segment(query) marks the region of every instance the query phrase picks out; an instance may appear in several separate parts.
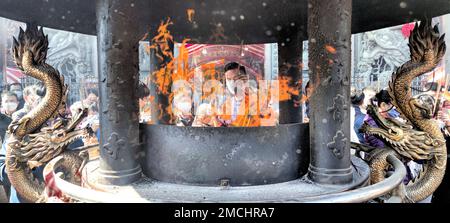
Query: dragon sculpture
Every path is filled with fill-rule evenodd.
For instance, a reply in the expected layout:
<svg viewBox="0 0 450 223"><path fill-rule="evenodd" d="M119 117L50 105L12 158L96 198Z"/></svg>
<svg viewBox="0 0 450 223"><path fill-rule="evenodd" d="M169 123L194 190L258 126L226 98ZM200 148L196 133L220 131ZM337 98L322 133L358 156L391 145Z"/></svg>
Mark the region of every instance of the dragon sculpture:
<svg viewBox="0 0 450 223"><path fill-rule="evenodd" d="M405 123L389 118L383 118L378 112L376 107L368 106L368 113L377 123L378 127L371 127L366 123L362 126L361 131L380 138L389 146L385 149L375 149L369 154L368 159L371 170L371 183L381 182L386 177L386 171L389 166L385 158L391 154L401 158L404 162L412 160L424 162L422 171L417 177L404 186L403 194L405 202L415 202L423 200L432 194L440 184L444 176L447 158L445 140L436 120L432 119L433 107L418 98L412 98L411 86L413 79L433 70L442 59L446 49L444 35L440 36L437 26L431 27L431 20L416 25L409 38L409 44L411 59L400 67L393 73L388 90L392 103L399 111Z"/></svg>
<svg viewBox="0 0 450 223"><path fill-rule="evenodd" d="M58 71L45 62L48 48L48 38L44 33L41 26L40 30L34 25L27 24L26 32L21 29L17 40L14 37L13 50L13 55L16 65L27 75L43 82L46 88L45 95L38 105L30 110L25 116L12 122L8 128L9 137L6 146L6 170L10 181L20 196L27 202L45 202L47 198L45 191L45 185L32 174L33 168L43 165L58 155L62 156L64 160L62 169L73 183L80 183L80 171L87 158L86 151L82 152L76 150L66 151L68 145L78 139L92 135L92 131L89 126L83 129L75 130L77 126L87 114L87 109L82 110L71 119L66 119L62 114L65 110L68 86L64 84L64 78ZM48 127L49 122L55 123Z"/></svg>

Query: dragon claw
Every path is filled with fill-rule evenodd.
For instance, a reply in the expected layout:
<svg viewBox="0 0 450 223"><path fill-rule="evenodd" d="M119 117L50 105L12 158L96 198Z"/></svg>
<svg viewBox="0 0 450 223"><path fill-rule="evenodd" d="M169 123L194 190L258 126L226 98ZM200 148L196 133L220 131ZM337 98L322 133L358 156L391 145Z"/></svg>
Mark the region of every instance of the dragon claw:
<svg viewBox="0 0 450 223"><path fill-rule="evenodd" d="M45 195L40 195L36 202L37 203L47 203L48 199L49 198Z"/></svg>
<svg viewBox="0 0 450 223"><path fill-rule="evenodd" d="M84 150L82 151L78 154L83 160L81 164L76 173L76 174L81 176L82 175L82 171L86 165L89 160L89 154L87 150Z"/></svg>
<svg viewBox="0 0 450 223"><path fill-rule="evenodd" d="M406 194L406 193L405 191L405 195L403 199L403 203L415 203L415 201Z"/></svg>

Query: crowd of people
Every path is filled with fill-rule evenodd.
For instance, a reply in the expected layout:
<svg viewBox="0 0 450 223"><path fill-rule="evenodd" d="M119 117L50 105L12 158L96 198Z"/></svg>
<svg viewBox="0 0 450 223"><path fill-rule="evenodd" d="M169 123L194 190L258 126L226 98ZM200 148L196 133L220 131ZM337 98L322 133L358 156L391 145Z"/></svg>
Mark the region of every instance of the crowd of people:
<svg viewBox="0 0 450 223"><path fill-rule="evenodd" d="M383 89L378 92L368 86L362 90L352 89L351 101L352 103L351 109L352 113L352 134L351 141L354 142L367 145L378 148L384 148L387 146L384 141L377 137L364 133L360 131L361 127L365 123L372 127L378 127L378 126L374 119L367 111L368 105L372 105L376 107L379 113L382 117L396 120L404 124L406 120L402 119L396 107L392 104L392 100L387 90ZM444 101L443 106L437 105L435 99L432 95L424 93L414 96L418 99L426 106L430 108L431 113L431 117L435 119L439 124L443 132L447 134L447 136L450 120L447 113L447 109L448 101ZM402 182L406 185L413 179L418 176L422 169L422 165L423 161L417 160L404 163L407 171L407 175ZM428 203L432 201L432 196L420 202ZM434 115L436 106L440 106L439 112Z"/></svg>
<svg viewBox="0 0 450 223"><path fill-rule="evenodd" d="M0 153L0 183L3 187L10 202L15 203L21 202L21 199L9 182L5 167L6 145L8 142L8 134L7 129L11 122L19 120L39 104L45 95L46 88L41 84L31 85L24 88L18 83L8 85L6 89L1 93L0 116L0 142L2 146ZM69 119L85 108L88 108L88 115L77 127L82 128L88 125L96 132L97 137L93 137L85 139L80 139L69 145L68 149L76 149L82 146L98 144L99 129L98 104L98 91L95 89L89 89L87 92L87 97L68 106L64 110L59 112L59 117L54 119L62 118ZM42 171L44 166L40 166L32 171L39 180L43 180ZM47 124L48 126L52 124L54 120L49 120Z"/></svg>
<svg viewBox="0 0 450 223"><path fill-rule="evenodd" d="M214 127L237 127L272 126L278 124L278 118L276 110L272 105L269 98L266 100L257 99L252 101L252 95L258 95L259 87L251 84L257 81L250 81L250 78L246 71L245 67L235 62L230 62L224 66L223 74L224 78L223 91L217 90L207 96L203 96L198 106L194 106L193 94L189 91L184 91L174 92L173 108L173 112L176 119L175 122L177 126L186 126L203 127L207 126Z"/></svg>

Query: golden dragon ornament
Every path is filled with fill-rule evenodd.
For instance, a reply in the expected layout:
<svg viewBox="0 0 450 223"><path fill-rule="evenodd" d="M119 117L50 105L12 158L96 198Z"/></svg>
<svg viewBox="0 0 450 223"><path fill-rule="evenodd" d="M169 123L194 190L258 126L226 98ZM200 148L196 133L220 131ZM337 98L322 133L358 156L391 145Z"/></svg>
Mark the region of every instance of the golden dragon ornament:
<svg viewBox="0 0 450 223"><path fill-rule="evenodd" d="M375 121L378 127L371 127L366 123L362 126L361 131L379 138L387 144L387 149L373 149L368 158L371 174L370 180L372 184L379 182L385 179L387 169L389 165L385 157L391 154L397 156L406 162L411 160L423 162L423 168L420 174L403 187L404 202L418 202L430 196L438 187L444 177L447 159L447 151L444 137L436 120L432 118L433 114L432 106L421 100L412 96L411 86L413 79L433 70L443 58L446 50L444 35L440 36L437 25L432 28L431 21L427 21L416 24L409 38L409 46L411 58L393 73L388 90L392 103L398 110L406 123L401 122L395 119L382 117L374 106L368 106L368 113Z"/></svg>
<svg viewBox="0 0 450 223"><path fill-rule="evenodd" d="M6 172L11 183L24 202L45 202L47 198L44 183L32 175L32 169L37 166L44 165L56 156L62 156L64 160L62 168L67 180L74 183L80 184L80 169L87 158L85 153L76 150L66 151L68 145L78 139L92 135L92 130L88 127L76 130L77 126L87 114L87 109L82 110L71 119L66 119L60 112L65 112L68 87L64 82L64 78L59 72L46 62L48 46L48 38L41 29L34 25L27 24L25 32L21 28L18 38L14 38L12 51L14 60L18 68L22 70L24 74L42 81L46 89L45 95L38 105L34 107L24 116L17 120L13 120L8 129L9 138L6 144ZM54 124L49 126L51 120Z"/></svg>

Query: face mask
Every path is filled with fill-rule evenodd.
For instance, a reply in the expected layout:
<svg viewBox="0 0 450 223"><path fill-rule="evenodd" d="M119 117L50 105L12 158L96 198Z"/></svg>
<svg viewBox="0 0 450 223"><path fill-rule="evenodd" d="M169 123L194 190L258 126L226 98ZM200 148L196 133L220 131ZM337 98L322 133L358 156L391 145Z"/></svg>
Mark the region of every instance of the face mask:
<svg viewBox="0 0 450 223"><path fill-rule="evenodd" d="M18 90L19 91L13 91L14 95L15 93L20 100L23 96L23 95L22 91Z"/></svg>
<svg viewBox="0 0 450 223"><path fill-rule="evenodd" d="M226 82L226 86L229 92L234 95L236 93L235 90L235 81L233 80L228 80L227 78Z"/></svg>
<svg viewBox="0 0 450 223"><path fill-rule="evenodd" d="M10 102L9 103L5 103L5 109L8 111L15 111L17 109L18 103Z"/></svg>
<svg viewBox="0 0 450 223"><path fill-rule="evenodd" d="M184 113L188 113L191 112L191 108L192 106L190 102L181 102L177 104L177 108L182 112Z"/></svg>

